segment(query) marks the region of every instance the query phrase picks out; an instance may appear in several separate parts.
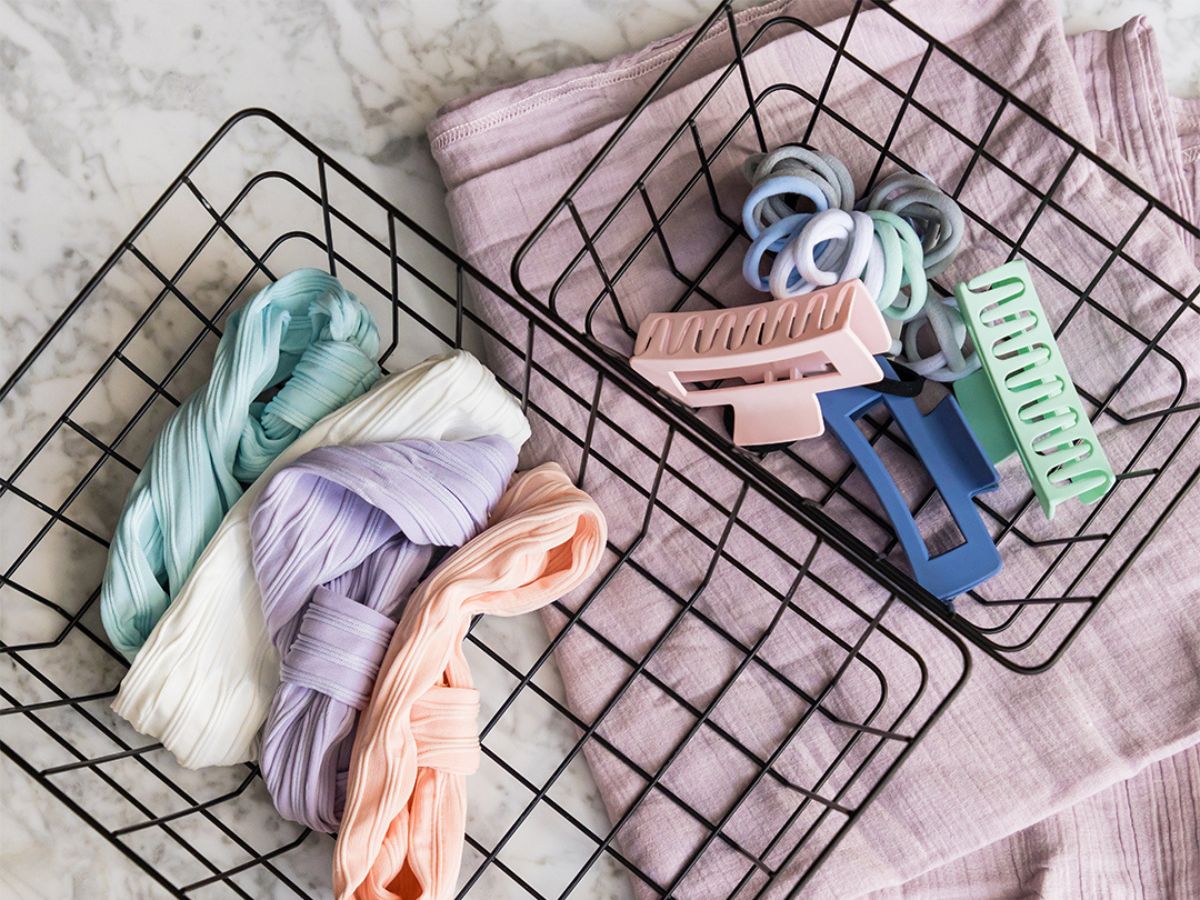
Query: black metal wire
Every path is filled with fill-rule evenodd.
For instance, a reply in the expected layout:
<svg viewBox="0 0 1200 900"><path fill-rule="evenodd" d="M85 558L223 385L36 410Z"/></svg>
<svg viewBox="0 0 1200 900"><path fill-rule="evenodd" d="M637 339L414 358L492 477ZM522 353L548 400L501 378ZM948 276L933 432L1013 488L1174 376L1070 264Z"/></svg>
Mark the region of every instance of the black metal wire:
<svg viewBox="0 0 1200 900"><path fill-rule="evenodd" d="M781 92L812 108L802 140L809 138L822 115L876 156L869 185L887 164L915 172L914 164L893 150L905 114L914 111L971 152L953 192L969 221L1006 249L1010 259L1019 255L1076 298L1055 329L1060 341L1085 307L1142 347L1102 397L1077 385L1081 397L1093 406L1092 420L1108 419L1119 430L1147 424L1125 464L1116 473L1118 486L1079 521L1045 534L1032 535L1026 513L1036 508L1031 490L1013 510L1003 511L985 494L975 500L1002 551L1014 541L1026 548L1054 551L1021 595L999 594L985 583L958 600L952 613L891 562L896 540L890 524L869 498L849 480L856 468L849 459L839 473L824 472L805 459L800 445L782 452L789 469L770 468L713 430L710 438L730 456L751 461L766 478L782 482L781 499L827 522L829 505L847 506L882 538L836 532L834 538L860 559L874 561L899 588L900 597L942 616L973 645L1008 668L1025 673L1040 672L1058 660L1200 474L1187 452L1200 425L1200 403L1188 397L1187 371L1163 342L1194 322L1200 285L1188 290L1170 284L1127 249L1153 212L1200 239L1199 228L888 4L856 0L840 35L830 36L794 16L773 16L743 38L730 1L721 4L613 133L517 252L510 272L517 291L649 392L655 390L629 370L625 348L613 346L597 331L602 313L632 339L637 319L623 305L621 290L651 268L672 274L679 291L664 298L664 308L679 309L692 300L720 307L724 302L704 285L715 272L739 269L746 238L737 217L723 211L713 168L746 125L764 152L763 103ZM700 41L728 49L728 58L712 64L711 85L659 147L638 147L650 160L589 229L574 201L610 158L634 151L625 139ZM979 140L966 135L920 100L917 89L934 56L996 94L997 106ZM797 83L778 82L756 90L745 57L769 38L795 30L833 54L829 70L815 95ZM864 7L881 10L923 45L912 79L900 87L855 55L849 38ZM1070 170L1085 164L1142 207L1120 238L1113 241L1079 218L1056 195ZM882 143L828 102L836 70L846 64L900 102ZM1046 188L1038 188L987 147L1005 115L1061 150L1064 159ZM1009 178L1029 199L1034 209L1014 240L961 197L981 163ZM1048 211L1095 243L1106 256L1085 284L1076 284L1044 259L1044 247L1033 239L1036 227ZM1117 262L1145 281L1144 290L1162 297L1168 316L1154 334L1147 334L1094 294L1097 287ZM680 269L665 223L688 202L712 209L711 236L725 236L692 273ZM575 228L580 249L555 264L562 268L543 295L526 286L522 271L552 226ZM1128 413L1117 407L1121 392L1149 359L1166 368L1168 387L1175 387L1173 400L1153 410ZM633 202L642 205L650 225L617 260L601 253L598 244ZM903 434L869 416L865 421L880 452L912 454ZM705 148L699 117L720 93L723 132ZM578 314L565 309L580 309L579 275L590 265L600 286ZM912 502L913 517L930 509L938 494L931 488ZM1132 527L1135 513L1146 534L1117 546L1114 542ZM1085 582L1102 560L1109 575L1099 586ZM820 494L803 495L791 483L819 483ZM695 167L683 174L678 156L690 148ZM648 188L652 177L661 196L654 204Z"/></svg>
<svg viewBox="0 0 1200 900"><path fill-rule="evenodd" d="M1171 210L886 4L880 7L925 44L914 76L902 89L853 54L849 36L863 4L858 2L841 36L833 40L795 17L776 17L743 38L728 2L715 10L523 246L512 264L516 299L280 119L265 110L244 110L223 125L119 245L0 390L0 402L21 389L26 377L120 266L135 265L158 285L140 315L19 463L0 480L0 499L41 515L0 576L0 589L35 605L56 625L47 633L0 641L6 725L5 754L173 895L317 896L321 885L297 873L297 862L328 839L288 825L265 843L241 821L247 804L265 806L254 766L240 767L223 787L196 789L157 745L135 739L104 710L124 665L96 622L96 589L81 601L45 595L25 573L52 534L68 533L103 553L106 538L76 511L112 463L127 478L142 454L127 447L160 400L178 406L176 378L256 277L274 278L284 256L301 249L387 307L387 359L420 335L457 348L473 331L489 338L494 354L521 363L507 386L533 421L578 457L577 482L620 486L642 519L631 537L611 540L600 578L586 596L554 605L561 626L527 665L512 659L481 627L470 630L468 644L512 683L481 730L484 759L526 797L507 821L489 824L487 841L471 827L459 896L579 896L602 860L651 895L684 896L709 855L730 854L746 867L730 897L799 892L957 694L971 670L960 636L1012 669L1035 672L1057 659L1200 475L1187 452L1200 420L1200 404L1187 401L1187 373L1163 342L1197 307L1197 293L1166 284L1127 249L1151 211L1197 232ZM887 558L895 542L887 521L853 486L850 466L829 474L789 451L787 465L821 487L819 496L801 496L789 480L678 404L664 401L630 370L621 352L596 337L597 316L609 312L628 335L636 324L619 301L620 286L646 264L665 266L680 286L673 309L693 298L720 305L704 281L740 254L741 227L722 207L713 166L747 123L763 147L762 104L781 90L812 104L809 133L823 115L876 152L872 181L886 164L913 169L893 148L902 118L915 110L970 148L971 156L953 192L959 198L981 164L1003 172L1038 202L1016 240L963 203L969 220L1079 298L1057 327L1060 338L1083 308L1103 315L1141 348L1104 397L1080 393L1119 428L1143 427L1147 434L1117 477L1138 494L1102 520L1112 495L1068 531L1037 536L1021 525L1030 497L1012 513L979 501L999 540L1056 550L1026 597L990 596L983 585L951 615ZM697 45L724 28L731 58L710 89L594 230L589 231L574 200ZM274 128L309 167L255 171L222 207L203 191L202 168L237 127ZM755 92L744 59L771 29L801 29L834 53L830 73L816 96L790 83ZM626 676L597 714L586 716L538 680L569 637L584 638L624 668ZM619 700L642 681L692 722L653 766L632 756L607 729ZM997 109L977 142L922 105L916 90L935 53L997 93ZM619 762L643 785L603 830L587 823L555 794L565 773L594 752ZM1081 221L1053 195L1073 165L1093 165L1147 206L1116 242ZM696 808L670 778L684 751L695 752L700 734L717 741L753 772L739 798L717 815ZM780 689L802 709L767 753L713 714L741 675L751 672ZM676 628L686 621L729 649L737 661L702 702L674 686L651 666ZM1025 117L1065 148L1066 160L1047 189L1036 188L987 149L1005 113ZM657 872L623 830L652 797L673 807L703 834L678 868ZM543 775L532 776L504 754L502 738L523 698L534 698L574 737ZM672 605L674 612L643 653L632 653L587 614L627 589L630 580ZM826 103L837 66L862 69L900 102L896 117L881 143ZM510 851L533 817L547 816L588 848L565 883L548 887ZM1075 285L1040 259L1030 235L1049 210L1104 248L1105 262L1086 285ZM1143 333L1092 293L1117 262L1144 276L1148 288L1178 302L1153 334ZM666 225L695 188L702 191L721 242L695 275L679 268ZM212 222L173 272L160 266L140 240L171 204L192 203ZM705 608L718 567L734 574L773 610L752 638L741 637ZM199 327L159 378L126 352L171 301ZM559 220L577 229L583 244L542 298L523 287L522 262ZM763 655L764 644L784 621L801 624L810 643L798 656L835 653L839 663L814 689ZM55 454L60 434L80 439L98 455L59 501L39 496L30 471ZM696 581L680 591L667 571L637 552L664 527L676 530L708 557ZM123 371L148 393L109 437L88 428L83 405ZM748 847L731 823L761 784L795 800L766 846ZM1173 402L1151 411L1114 408L1137 369L1149 358L1168 367L1180 384ZM319 216L314 230L280 216L251 236L238 215L269 184L286 189ZM206 272L218 236L232 248L235 281L208 315L184 285ZM640 204L651 225L627 256L610 267L596 244L629 203ZM745 111L707 148L698 115L730 79L741 87ZM818 727L841 736L825 770L800 779L781 762ZM603 285L579 327L558 308L573 272L590 263ZM695 155L696 169L665 198L652 199L648 181L678 143ZM705 454L736 487L723 493L692 481L677 455L680 446ZM869 415L869 439L881 452L912 453L903 435ZM885 538L868 543L825 510L845 503ZM829 700L853 674L874 686L874 696L847 707ZM63 676L63 665L83 654L103 660L89 684ZM1139 509L1140 540L1114 561L1113 541ZM751 503L778 511L789 529L785 534L742 511ZM837 569L849 562L866 576L851 592L838 587ZM759 558L787 568L790 583L778 586L760 572ZM500 329L484 311L491 303L508 311L521 326ZM372 210L387 232L377 236L347 208ZM547 411L550 399L579 413L574 427ZM1100 563L1108 578L1099 589L1075 593ZM753 543L760 556L750 561L730 545L733 536ZM632 424L621 409L631 404L660 430ZM711 534L693 515L698 504L724 530ZM189 839L197 827L212 828L220 844ZM562 358L595 381L562 375ZM1071 576L1049 585L1070 558ZM654 476L638 479L631 458Z"/></svg>
<svg viewBox="0 0 1200 900"><path fill-rule="evenodd" d="M660 406L607 357L582 346L551 317L510 296L272 113L248 109L225 124L148 212L0 390L0 402L21 389L26 377L118 267L135 264L158 284L141 314L0 485L0 499L23 504L43 515L0 576L0 586L42 607L62 624L38 640L0 641L0 657L8 662L0 719L26 722L32 730L2 744L4 754L172 893L316 896L321 889L294 874L297 854L317 853L325 838L289 824L267 843L243 826L237 811L258 802L256 767L239 767L235 781L216 790L187 787L161 745L134 738L105 711L125 662L97 627L95 588L82 603L45 595L22 577L50 536L65 528L103 553L107 538L73 513L113 465L127 477L138 472L140 452L123 449L161 401L179 405L172 383L205 342L221 335L220 323L257 277L274 277L283 253L308 247L343 277L353 277L390 309L388 357L419 332L458 347L471 330L488 335L497 351L522 361L520 376L506 386L521 399L527 414L579 450L577 481L618 483L643 504L641 528L622 546L612 543L601 579L576 605L555 604L564 623L529 665L519 665L474 628L467 640L514 682L481 731L484 756L529 796L491 842L467 834L475 855L464 869L460 896L492 896L499 877L513 896L578 896L603 858L651 893L665 896L717 846L738 856L758 893L771 884L798 891L957 694L970 670L965 647L936 616L895 603L898 585L881 579L860 595L846 595L825 574L829 566L846 562L839 534L810 527L808 511L785 505L774 486L737 457L713 456L740 484L736 500L724 501L689 479L672 454L678 442L719 453L689 415ZM699 734L710 734L756 773L742 800L765 782L795 798L791 816L764 851L745 846L729 825L741 801L717 818L696 808L668 782L675 764ZM683 595L636 551L656 529L670 526L708 553L708 574L724 566L776 607L772 618L749 643L699 605L711 592L707 575ZM242 122L277 129L314 161L310 177L274 169L253 173L224 207L211 202L196 171ZM627 668L628 676L601 713L586 718L536 680L569 635L579 632ZM644 788L609 829L597 832L554 795L565 772L594 749L602 750L641 779ZM632 757L604 729L619 698L641 680L693 719L693 726L651 767ZM789 724L790 739L765 755L712 715L743 673L751 670L793 696L804 712ZM699 624L741 659L702 705L650 668L674 628L686 620ZM619 572L676 605L675 616L647 653L634 655L584 615L612 592ZM653 796L674 806L706 835L682 866L664 881L623 840L622 827ZM576 737L545 777L530 779L493 744L511 724L520 696L536 697ZM590 847L566 882L549 890L505 852L534 814L550 814ZM761 654L763 646L783 618L805 625L815 644L839 653L841 666L814 690ZM140 240L170 203L193 202L211 219L196 245L172 271L162 268ZM317 234L281 220L265 238L254 238L239 228L239 213L265 185L283 185L321 214ZM160 377L140 366L126 351L172 302L199 326ZM96 456L59 501L45 501L25 482L34 466L55 454L60 433L80 437ZM120 371L128 372L147 393L108 436L90 430L80 409ZM840 735L838 751L823 772L799 782L778 761L818 720ZM207 315L184 285L204 273L217 235L227 239L241 272ZM387 217L386 239L375 236L331 198L331 175ZM735 533L793 572L789 587L776 587L726 542ZM875 699L851 710L828 702L850 670L875 684ZM777 506L794 530L770 534L740 510L747 496ZM618 400L633 402L664 425L660 438L651 440L612 411ZM722 536L710 535L677 506L680 486L726 525ZM522 339L497 329L479 311L479 303L503 304L523 316ZM550 360L563 352L596 374L588 394L562 378ZM84 687L60 677L63 663L97 654L107 662ZM572 429L543 408L550 390L587 416L582 430ZM643 484L611 455L614 442L658 473ZM447 314L430 313L403 294L402 277ZM830 621L808 604L816 596L844 610L847 620ZM188 837L200 825L220 836L223 852ZM154 784L166 789L170 803L141 799ZM334 244L339 228L355 235L354 249ZM798 864L768 863L769 853L803 858ZM802 534L811 535L803 560L792 556ZM449 265L440 276L428 267L431 253ZM941 679L930 678L929 654L938 657ZM382 259L388 266L388 279L372 277ZM596 445L603 428L607 452Z"/></svg>

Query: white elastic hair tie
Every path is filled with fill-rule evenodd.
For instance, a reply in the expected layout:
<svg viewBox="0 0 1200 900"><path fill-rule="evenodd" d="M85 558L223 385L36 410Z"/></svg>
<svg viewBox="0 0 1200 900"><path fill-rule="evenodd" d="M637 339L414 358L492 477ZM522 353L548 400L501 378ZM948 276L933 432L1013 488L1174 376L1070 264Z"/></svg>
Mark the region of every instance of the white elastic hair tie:
<svg viewBox="0 0 1200 900"><path fill-rule="evenodd" d="M279 681L279 657L266 632L261 597L252 566L248 519L254 502L274 473L312 448L334 444L356 444L412 438L460 440L497 434L519 449L531 432L517 402L478 360L463 350L428 360L401 374L382 379L368 393L322 419L284 451L230 509L175 600L151 634L122 683L112 708L142 733L157 738L188 769L245 762L257 756L256 737Z"/></svg>
<svg viewBox="0 0 1200 900"><path fill-rule="evenodd" d="M804 280L819 286L826 286L860 276L868 261L873 237L873 223L867 215L858 212L848 213L839 209L832 209L816 215L804 227L790 247L793 264ZM833 246L840 246L831 269L825 268L825 253L820 261L813 258L816 247L829 240Z"/></svg>

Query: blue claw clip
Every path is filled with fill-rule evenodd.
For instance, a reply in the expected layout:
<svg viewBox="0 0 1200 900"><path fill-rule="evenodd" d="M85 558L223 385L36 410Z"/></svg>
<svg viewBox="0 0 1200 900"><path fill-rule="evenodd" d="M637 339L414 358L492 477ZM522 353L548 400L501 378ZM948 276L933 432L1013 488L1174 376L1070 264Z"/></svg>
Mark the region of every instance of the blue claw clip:
<svg viewBox="0 0 1200 900"><path fill-rule="evenodd" d="M873 384L823 393L819 399L825 422L848 451L877 494L910 562L916 581L937 598L947 602L996 574L1003 567L1000 555L971 497L998 489L999 476L970 429L953 397L948 395L928 415L922 415L913 398L879 391ZM964 543L932 558L906 501L871 443L858 428L856 421L879 403L885 404L934 482L962 535ZM896 373L885 359L876 357L887 379L896 379Z"/></svg>

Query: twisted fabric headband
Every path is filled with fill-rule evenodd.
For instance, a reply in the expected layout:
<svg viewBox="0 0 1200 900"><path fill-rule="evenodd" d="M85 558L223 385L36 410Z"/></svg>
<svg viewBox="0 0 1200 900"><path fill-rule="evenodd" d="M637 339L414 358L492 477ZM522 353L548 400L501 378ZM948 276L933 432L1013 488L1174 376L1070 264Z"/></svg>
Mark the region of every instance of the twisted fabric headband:
<svg viewBox="0 0 1200 900"><path fill-rule="evenodd" d="M465 350L426 360L403 374L382 379L370 392L323 419L285 451L231 509L197 563L184 588L154 630L123 681L113 707L140 732L158 738L185 768L232 764L253 759L255 738L279 681L279 658L266 633L261 596L253 574L248 520L252 506L273 473L317 446L388 441L410 438L453 440L496 434L518 448L529 437L529 428L515 399L500 386L490 372Z"/></svg>
<svg viewBox="0 0 1200 900"><path fill-rule="evenodd" d="M255 506L250 523L254 568L261 589L267 630L281 657L281 680L264 727L260 767L275 806L284 817L321 831L335 832L341 815L355 723L368 698L404 602L425 571L435 547L458 547L481 531L517 465L516 451L504 438L490 436L467 441L420 440L315 449L276 473Z"/></svg>
<svg viewBox="0 0 1200 900"><path fill-rule="evenodd" d="M333 277L316 269L297 270L268 286L231 317L216 350L212 374L206 384L186 399L166 422L132 488L114 532L101 589L101 616L113 646L132 659L185 581L224 515L242 493L242 485L256 479L276 456L319 419L366 391L380 376L378 333L367 309ZM278 392L266 403L253 402L264 390L283 383Z"/></svg>
<svg viewBox="0 0 1200 900"><path fill-rule="evenodd" d="M547 464L517 475L493 513L493 526L452 555L411 596L390 644L354 744L345 809L334 857L334 895L339 898L417 898L439 900L452 896L462 854L466 809L466 776L478 768L478 698L461 645L473 616L484 613L511 616L535 610L573 590L596 569L604 552L607 528L602 514L591 498L573 486L558 465Z"/></svg>

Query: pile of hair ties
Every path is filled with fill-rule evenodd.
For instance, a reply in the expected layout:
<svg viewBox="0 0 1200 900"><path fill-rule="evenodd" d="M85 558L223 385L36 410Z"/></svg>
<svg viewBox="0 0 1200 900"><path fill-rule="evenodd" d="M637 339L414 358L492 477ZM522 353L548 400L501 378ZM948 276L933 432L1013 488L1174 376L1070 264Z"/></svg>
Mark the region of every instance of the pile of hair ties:
<svg viewBox="0 0 1200 900"><path fill-rule="evenodd" d="M898 323L892 334L898 333L890 355L904 367L927 379L954 382L979 368L977 353L964 354L967 332L953 297L938 297L929 281L950 266L963 239L965 224L959 205L925 176L901 172L882 179L868 195L856 201L853 182L845 165L835 155L787 144L770 152L749 157L744 170L752 186L743 206L742 224L751 241L743 262L743 277L754 288L780 298L796 296L858 277L886 317ZM939 349L922 357L920 336L927 325Z"/></svg>
<svg viewBox="0 0 1200 900"><path fill-rule="evenodd" d="M478 699L461 646L472 618L483 613L508 616L538 609L578 587L597 569L606 545L606 521L597 506L555 463L516 473L517 454L531 432L517 401L476 358L462 350L431 358L405 372L381 378L378 333L367 309L333 277L317 270L300 270L267 287L231 318L218 346L210 379L172 414L157 437L118 521L101 592L105 627L114 645L133 660L112 707L139 731L155 738L189 769L259 760L268 791L282 816L323 832L339 832L333 877L338 898L451 897L465 836L466 777L479 767Z"/></svg>

